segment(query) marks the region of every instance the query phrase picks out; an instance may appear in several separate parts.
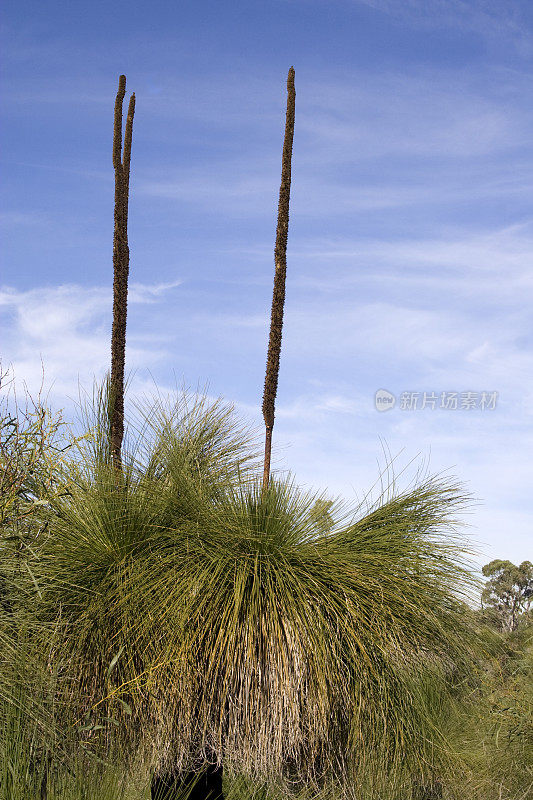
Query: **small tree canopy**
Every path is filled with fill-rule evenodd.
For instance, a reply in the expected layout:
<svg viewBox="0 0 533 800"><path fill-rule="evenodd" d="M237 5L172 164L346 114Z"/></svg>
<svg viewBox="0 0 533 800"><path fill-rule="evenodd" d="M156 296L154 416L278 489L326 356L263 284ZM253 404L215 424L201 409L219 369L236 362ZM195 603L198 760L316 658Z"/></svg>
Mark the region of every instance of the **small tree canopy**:
<svg viewBox="0 0 533 800"><path fill-rule="evenodd" d="M529 561L524 561L518 566L507 560L495 559L482 568L483 575L489 579L482 593L482 604L492 608L498 612L503 630L514 631L518 624L518 618L521 613L528 610L533 594L533 564Z"/></svg>

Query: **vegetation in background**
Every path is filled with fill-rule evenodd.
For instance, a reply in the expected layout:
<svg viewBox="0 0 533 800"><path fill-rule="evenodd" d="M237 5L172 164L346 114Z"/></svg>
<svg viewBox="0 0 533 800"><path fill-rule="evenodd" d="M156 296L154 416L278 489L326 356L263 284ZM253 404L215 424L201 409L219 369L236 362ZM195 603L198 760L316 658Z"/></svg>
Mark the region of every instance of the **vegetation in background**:
<svg viewBox="0 0 533 800"><path fill-rule="evenodd" d="M524 615L528 616L533 595L533 564L529 561L524 561L517 567L511 561L496 559L483 567L483 575L489 579L486 584L482 596L482 604L486 612L485 617L499 625L503 631L513 632L517 628Z"/></svg>
<svg viewBox="0 0 533 800"><path fill-rule="evenodd" d="M36 612L42 593L35 572L37 542L46 532L46 510L54 499L67 490L61 478L62 465L70 445L60 415L51 415L38 400L35 404L28 398L24 407L17 407L16 398L10 397L8 376L4 376L4 393L0 409L0 796L7 798L25 797L28 786L46 783L47 770L52 751L59 757L64 745L54 726L57 669L47 659L48 651L37 644L38 640L52 643L55 626L41 626Z"/></svg>

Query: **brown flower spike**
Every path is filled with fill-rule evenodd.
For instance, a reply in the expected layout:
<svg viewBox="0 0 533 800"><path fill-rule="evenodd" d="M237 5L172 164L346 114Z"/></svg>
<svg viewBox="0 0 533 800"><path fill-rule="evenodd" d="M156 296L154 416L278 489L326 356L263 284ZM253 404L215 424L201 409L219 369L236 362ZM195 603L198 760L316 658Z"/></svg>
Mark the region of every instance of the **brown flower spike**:
<svg viewBox="0 0 533 800"><path fill-rule="evenodd" d="M113 317L111 351L110 404L110 449L112 462L119 471L122 466L121 451L124 432L124 380L127 306L129 263L129 251L127 231L129 183L133 119L135 108L135 94L131 94L125 127L124 150L122 156L122 107L126 89L126 77L121 74L115 103L113 153L113 164L115 172L115 193L113 255L114 278L113 291Z"/></svg>
<svg viewBox="0 0 533 800"><path fill-rule="evenodd" d="M263 491L267 490L269 485L272 437L275 415L275 404L278 382L285 296L286 270L286 256L289 220L289 208L291 177L291 165L295 117L295 89L294 82L295 72L292 66L288 72L287 87L287 104L285 134L283 149L281 183L279 197L275 250L275 273L271 315L271 321L262 409L266 428L263 482Z"/></svg>

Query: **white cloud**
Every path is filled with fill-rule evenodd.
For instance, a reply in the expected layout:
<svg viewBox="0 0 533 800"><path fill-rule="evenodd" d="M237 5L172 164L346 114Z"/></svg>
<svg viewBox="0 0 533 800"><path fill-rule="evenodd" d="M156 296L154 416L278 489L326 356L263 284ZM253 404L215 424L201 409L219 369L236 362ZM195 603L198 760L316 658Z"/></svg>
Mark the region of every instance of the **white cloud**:
<svg viewBox="0 0 533 800"><path fill-rule="evenodd" d="M32 392L38 391L44 379L45 386L52 388L53 395L63 398L76 396L78 380L86 385L95 377L101 377L109 367L111 312L111 301L109 289L71 284L21 291L8 287L0 290L0 315L4 317L3 369L10 368L17 382L26 384ZM128 370L148 369L165 357L168 336L148 333L138 337L134 324L127 354ZM157 302L168 291L179 285L180 280L163 284L146 285L132 284L129 300L132 305Z"/></svg>
<svg viewBox="0 0 533 800"><path fill-rule="evenodd" d="M128 293L128 302L135 303L151 303L155 302L160 298L168 291L178 287L182 284L181 280L168 282L150 285L151 284L133 283L130 285Z"/></svg>

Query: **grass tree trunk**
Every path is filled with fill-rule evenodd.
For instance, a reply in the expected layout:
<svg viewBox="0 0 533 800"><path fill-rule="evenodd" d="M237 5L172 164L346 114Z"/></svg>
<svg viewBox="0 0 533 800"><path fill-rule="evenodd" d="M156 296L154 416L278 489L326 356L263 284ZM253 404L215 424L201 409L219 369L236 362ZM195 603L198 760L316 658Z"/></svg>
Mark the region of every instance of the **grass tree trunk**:
<svg viewBox="0 0 533 800"><path fill-rule="evenodd" d="M275 401L277 392L285 295L286 265L286 254L288 233L292 151L294 130L295 106L294 68L291 67L288 74L287 85L288 94L284 143L283 147L281 183L279 197L275 250L275 273L269 342L263 400L263 409L266 431L263 491L267 489L269 484L272 430L274 425ZM189 800L223 800L222 781L224 769L220 766L210 768L200 775L193 772L174 776L170 774L160 774L153 777L151 788L151 800L180 800L185 797Z"/></svg>
<svg viewBox="0 0 533 800"><path fill-rule="evenodd" d="M127 229L130 165L133 121L135 106L135 94L131 94L126 121L123 152L122 148L122 109L126 88L126 77L121 74L115 103L113 153L113 164L115 172L115 193L113 255L114 278L113 291L113 317L111 350L110 405L110 450L112 463L119 471L122 466L121 452L124 433L124 385L126 330L129 260L129 251Z"/></svg>
<svg viewBox="0 0 533 800"><path fill-rule="evenodd" d="M269 486L272 438L275 416L275 404L278 382L285 297L286 271L286 256L289 220L289 208L291 177L291 168L295 115L295 103L294 68L291 67L288 74L287 85L287 104L285 134L283 148L281 181L279 197L275 250L275 273L271 315L271 320L262 408L266 431L263 482L263 491L267 490Z"/></svg>

